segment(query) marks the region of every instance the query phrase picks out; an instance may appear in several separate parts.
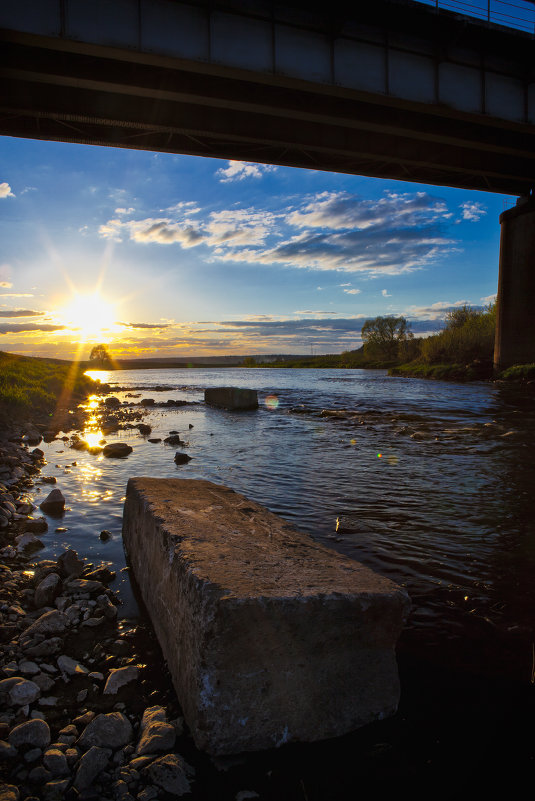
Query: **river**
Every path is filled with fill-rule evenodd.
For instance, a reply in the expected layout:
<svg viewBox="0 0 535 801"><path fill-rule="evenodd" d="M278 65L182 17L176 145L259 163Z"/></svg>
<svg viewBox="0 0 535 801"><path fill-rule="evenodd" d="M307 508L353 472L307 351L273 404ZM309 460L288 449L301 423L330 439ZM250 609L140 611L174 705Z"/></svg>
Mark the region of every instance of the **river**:
<svg viewBox="0 0 535 801"><path fill-rule="evenodd" d="M263 504L321 542L357 560L408 588L413 608L397 649L402 681L402 703L396 720L384 724L379 737L389 756L380 759L411 776L415 769L410 753L422 747L414 710L419 708L422 726L432 730L425 758L415 757L419 771L431 770L446 757L460 759L453 741L454 712L460 704L465 724L467 704L482 730L471 750L479 760L496 748L514 762L521 750L522 766L530 760L521 736L503 741L502 724L520 729L533 701L533 653L535 538L535 392L530 388L488 383L458 384L388 376L381 370L185 369L101 372L98 377L112 386L112 394L136 410L142 399L153 398L157 404L142 419L152 427L151 438L162 438L178 430L192 461L182 467L174 464L175 447L150 442L135 429L122 430L105 438L129 443L134 451L125 459L110 459L71 449L60 439L43 446L48 463L42 474L55 476L69 507L61 521L51 519L43 557L57 555L67 542L93 561L110 560L120 572L125 565L121 541L121 517L127 478L138 475L202 478L226 485ZM235 413L204 406L204 388L214 386L240 386L258 389L259 411ZM118 579L125 617L135 617L139 612L126 569ZM102 529L110 530L114 538L103 543L98 536ZM495 712L490 730L485 693ZM171 399L189 401L188 405L161 407ZM43 497L48 487L36 485L34 498ZM446 682L439 694L436 682Z"/></svg>

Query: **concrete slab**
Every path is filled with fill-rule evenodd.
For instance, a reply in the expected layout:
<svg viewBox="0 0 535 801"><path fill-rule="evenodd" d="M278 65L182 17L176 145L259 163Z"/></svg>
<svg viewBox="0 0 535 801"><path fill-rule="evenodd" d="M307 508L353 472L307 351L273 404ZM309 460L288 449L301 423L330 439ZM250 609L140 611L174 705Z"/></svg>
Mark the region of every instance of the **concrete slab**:
<svg viewBox="0 0 535 801"><path fill-rule="evenodd" d="M400 695L394 647L410 606L406 591L385 578L312 540L260 505L227 488L202 480L140 478L129 479L124 511L123 532L125 547L173 679L174 685L196 745L214 755L275 747L291 741L310 741L336 736L395 713Z"/></svg>
<svg viewBox="0 0 535 801"><path fill-rule="evenodd" d="M206 389L204 396L205 402L209 405L230 410L249 410L258 408L258 404L257 391L252 389L232 387L215 387Z"/></svg>

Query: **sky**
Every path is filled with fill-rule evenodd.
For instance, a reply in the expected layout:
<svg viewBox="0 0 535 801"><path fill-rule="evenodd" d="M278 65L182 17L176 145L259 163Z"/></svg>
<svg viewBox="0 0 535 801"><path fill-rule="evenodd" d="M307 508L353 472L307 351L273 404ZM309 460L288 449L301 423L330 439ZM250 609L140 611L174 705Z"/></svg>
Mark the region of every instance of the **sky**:
<svg viewBox="0 0 535 801"><path fill-rule="evenodd" d="M466 303L479 309L493 300L497 289L500 225L499 214L516 201L509 196L301 169L152 152L0 137L0 350L56 358L87 358L93 345L106 343L116 358L236 354L337 353L361 346L360 330L365 320L381 315L406 316L416 337L440 331L447 312Z"/></svg>

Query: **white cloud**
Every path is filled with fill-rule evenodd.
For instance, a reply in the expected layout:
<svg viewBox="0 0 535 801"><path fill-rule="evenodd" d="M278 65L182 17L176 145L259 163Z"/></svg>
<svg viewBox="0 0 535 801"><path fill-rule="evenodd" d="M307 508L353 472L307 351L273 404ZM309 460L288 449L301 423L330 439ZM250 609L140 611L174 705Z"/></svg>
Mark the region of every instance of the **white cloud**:
<svg viewBox="0 0 535 801"><path fill-rule="evenodd" d="M362 290L355 288L352 289L344 289L343 291L344 293L353 295L360 294Z"/></svg>
<svg viewBox="0 0 535 801"><path fill-rule="evenodd" d="M467 201L460 204L460 208L462 212L462 219L469 221L479 221L481 217L486 215L487 213L486 209L482 203L478 202Z"/></svg>
<svg viewBox="0 0 535 801"><path fill-rule="evenodd" d="M418 318L422 318L426 320L444 320L446 314L456 309L465 305L473 305L467 300L459 300L454 302L448 301L442 301L436 302L428 306L410 306L407 312L407 316Z"/></svg>
<svg viewBox="0 0 535 801"><path fill-rule="evenodd" d="M10 185L6 182L2 182L1 184L0 182L0 198L15 197L15 196L11 190L11 189Z"/></svg>
<svg viewBox="0 0 535 801"><path fill-rule="evenodd" d="M126 238L139 243L178 244L184 249L203 244L211 250L210 261L273 265L310 270L391 275L421 269L439 258L456 251L456 242L445 235L445 227L451 216L443 202L423 192L399 194L386 192L381 199L370 201L343 193L323 193L303 201L301 207L283 208L277 211L236 207L204 214L193 202L179 203L167 210L166 216L126 220L115 217L99 227L100 236L120 242ZM352 286L350 282L340 286ZM191 214L198 215L193 221Z"/></svg>
<svg viewBox="0 0 535 801"><path fill-rule="evenodd" d="M12 283L7 281L0 281L0 288L10 288L12 287Z"/></svg>
<svg viewBox="0 0 535 801"><path fill-rule="evenodd" d="M496 301L497 297L497 293L495 293L490 295L482 297L480 299L483 303L487 305Z"/></svg>
<svg viewBox="0 0 535 801"><path fill-rule="evenodd" d="M391 297L392 295L388 293L389 292L385 289L382 289L381 292L382 296L386 298L387 297Z"/></svg>
<svg viewBox="0 0 535 801"><path fill-rule="evenodd" d="M229 160L227 168L221 168L214 174L219 178L220 182L226 183L236 181L240 181L249 178L259 179L266 173L271 172L277 169L276 166L257 163Z"/></svg>
<svg viewBox="0 0 535 801"><path fill-rule="evenodd" d="M132 213L136 210L132 207L127 208L123 207L119 207L115 209L114 213L120 215L127 215Z"/></svg>

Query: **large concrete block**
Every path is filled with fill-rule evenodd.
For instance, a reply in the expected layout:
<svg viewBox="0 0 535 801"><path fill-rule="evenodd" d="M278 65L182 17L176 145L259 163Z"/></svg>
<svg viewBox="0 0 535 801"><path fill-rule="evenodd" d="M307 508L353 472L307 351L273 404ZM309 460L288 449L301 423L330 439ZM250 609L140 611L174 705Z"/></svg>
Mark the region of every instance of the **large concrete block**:
<svg viewBox="0 0 535 801"><path fill-rule="evenodd" d="M205 390L205 402L210 405L222 408L234 410L245 410L258 408L257 390L232 387L217 387L215 388L209 388Z"/></svg>
<svg viewBox="0 0 535 801"><path fill-rule="evenodd" d="M399 683L394 648L410 604L406 591L356 562L325 547L291 528L283 519L227 488L202 480L131 478L128 483L123 526L124 544L171 673L184 714L197 746L215 755L274 747L290 741L310 741L336 736L395 713L399 697Z"/></svg>

